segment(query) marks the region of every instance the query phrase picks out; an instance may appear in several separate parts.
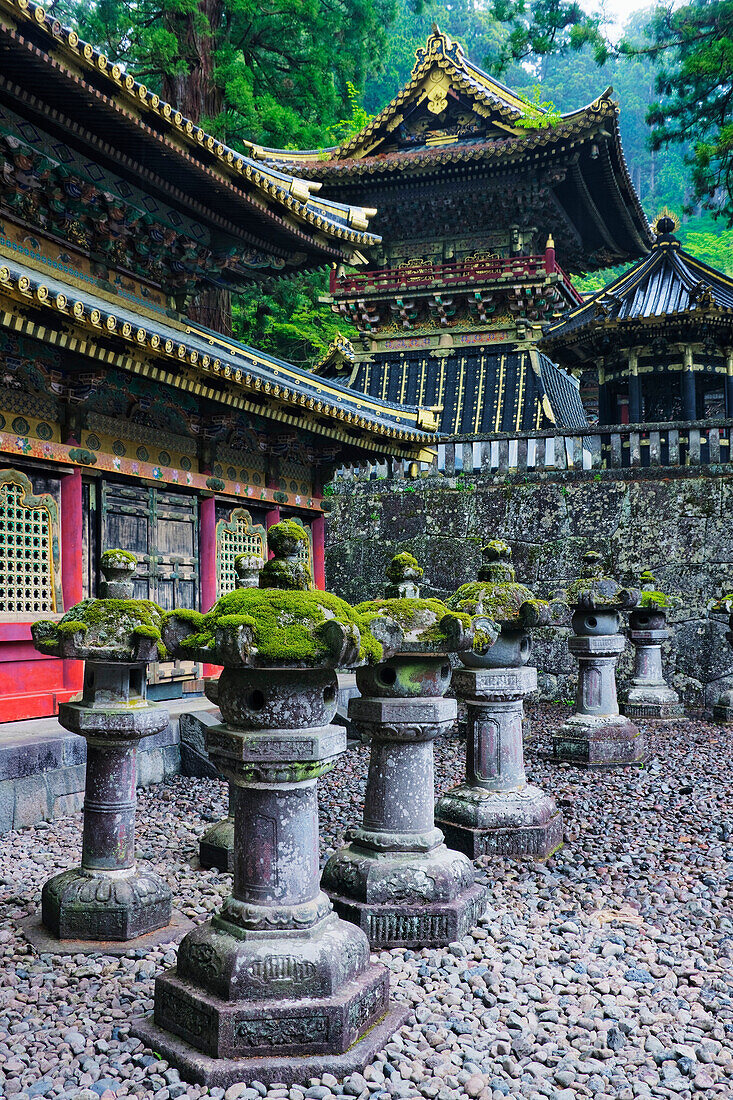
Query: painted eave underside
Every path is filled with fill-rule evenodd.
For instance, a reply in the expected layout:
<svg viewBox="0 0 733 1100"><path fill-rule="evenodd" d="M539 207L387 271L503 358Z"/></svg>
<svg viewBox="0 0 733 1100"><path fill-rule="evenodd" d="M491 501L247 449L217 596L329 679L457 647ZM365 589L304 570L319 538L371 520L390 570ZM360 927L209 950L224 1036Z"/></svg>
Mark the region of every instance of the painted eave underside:
<svg viewBox="0 0 733 1100"><path fill-rule="evenodd" d="M132 370L164 383L228 405L235 401L247 410L314 433L340 440L344 445L367 451L411 457L435 441L435 436L418 428L418 409L360 395L348 387L322 378L190 322L178 324L148 317L127 309L17 262L6 258L0 268L0 324L66 350L123 369Z"/></svg>
<svg viewBox="0 0 733 1100"><path fill-rule="evenodd" d="M533 347L523 348L474 345L452 351L450 355L438 358L419 350L383 352L359 364L351 374L349 385L359 392L397 402L403 401L440 409L436 412L441 435L505 433L532 431L549 424L565 428L584 427L587 423L577 381Z"/></svg>
<svg viewBox="0 0 733 1100"><path fill-rule="evenodd" d="M331 259L350 258L360 247L379 242L379 237L368 231L369 212L363 208L315 197L321 186L242 155L210 135L107 58L29 0L0 0L0 86L21 97L45 118L70 123L78 139L92 141L121 164L140 165L186 197L195 199L204 215L225 209L230 220L258 225L301 249L307 248L321 264Z"/></svg>
<svg viewBox="0 0 733 1100"><path fill-rule="evenodd" d="M733 331L733 279L703 263L681 249L678 242L674 238L656 243L648 256L585 301L583 305L566 313L560 320L548 327L543 340L545 347L560 347L565 343L576 343L597 334L610 326L647 327L672 321L692 322L713 317L725 321Z"/></svg>

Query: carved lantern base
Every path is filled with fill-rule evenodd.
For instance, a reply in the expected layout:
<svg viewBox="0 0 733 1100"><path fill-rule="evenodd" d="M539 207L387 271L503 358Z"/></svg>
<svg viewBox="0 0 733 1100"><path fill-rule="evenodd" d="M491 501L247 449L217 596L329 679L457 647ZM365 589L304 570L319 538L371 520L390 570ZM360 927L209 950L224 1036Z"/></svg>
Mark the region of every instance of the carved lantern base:
<svg viewBox="0 0 733 1100"><path fill-rule="evenodd" d="M351 843L330 857L321 880L339 915L363 928L373 948L439 946L461 938L475 925L486 905L486 890L475 883L473 867L467 857L445 846L442 832L433 825L434 779L433 740L455 723L456 700L441 697L450 682L450 665L446 658L431 659L420 656L395 658L375 669L358 669L357 682L362 691L381 690L385 695L365 695L349 702L349 715L357 726L371 736L371 754L362 826L353 831ZM416 693L411 697L390 697L389 693L407 689L406 684Z"/></svg>
<svg viewBox="0 0 733 1100"><path fill-rule="evenodd" d="M666 627L635 626L635 622L642 616L649 622L664 621L664 612L657 612L652 619L653 613L643 609L631 612L631 627L629 637L635 647L635 662L634 675L620 708L622 714L631 719L664 720L684 718L684 708L680 703L678 694L664 682L662 669L661 646L671 633Z"/></svg>
<svg viewBox="0 0 733 1100"><path fill-rule="evenodd" d="M342 1075L364 1067L404 1019L407 1011L390 1006L388 972L384 966L370 964L367 938L355 927L339 919L319 885L317 778L330 770L345 748L345 729L330 723L336 708L337 675L330 669L223 669L218 700L225 722L207 730L208 750L217 767L232 783L234 819L234 885L219 914L183 938L176 966L156 978L154 1019L136 1022L133 1033L175 1065L188 1078L214 1087L254 1080L293 1083L326 1072Z"/></svg>
<svg viewBox="0 0 733 1100"><path fill-rule="evenodd" d="M582 767L609 767L643 763L647 754L645 737L629 719L619 713L616 690L615 673L616 662L625 645L625 638L617 633L600 633L593 635L572 635L568 641L570 652L579 659L577 709L552 737L552 758ZM598 611L593 619L602 620L602 613ZM606 613L609 619L616 618L615 614Z"/></svg>
<svg viewBox="0 0 733 1100"><path fill-rule="evenodd" d="M713 717L716 722L720 724L728 724L733 723L733 690L729 690L722 693L713 708Z"/></svg>
<svg viewBox="0 0 733 1100"><path fill-rule="evenodd" d="M456 695L466 701L468 726L466 782L450 790L437 801L434 820L444 833L447 844L474 859L480 856L497 856L547 858L563 844L563 817L552 797L526 781L522 741L523 697L536 688L537 675L535 667L522 666L505 668L457 669L452 677Z"/></svg>

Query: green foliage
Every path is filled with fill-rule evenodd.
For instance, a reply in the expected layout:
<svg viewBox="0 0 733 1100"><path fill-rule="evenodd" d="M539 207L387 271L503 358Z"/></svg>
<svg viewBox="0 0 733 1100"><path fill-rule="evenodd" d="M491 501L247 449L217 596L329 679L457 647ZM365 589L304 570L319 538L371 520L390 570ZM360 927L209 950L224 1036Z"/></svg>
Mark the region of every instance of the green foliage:
<svg viewBox="0 0 733 1100"><path fill-rule="evenodd" d="M353 342L358 340L358 331L328 309L321 300L327 288L327 276L324 270L312 273L295 275L287 279L271 280L261 285L254 284L233 300L233 330L236 337L244 342L301 367L307 368L325 354L338 332Z"/></svg>
<svg viewBox="0 0 733 1100"><path fill-rule="evenodd" d="M248 141L284 147L311 147L326 143L330 126L339 127L345 118L355 121L355 87L362 87L368 61L382 48L395 10L395 0L354 0L332 3L327 0L288 0L288 4L264 5L257 0L98 0L55 0L53 11L58 18L77 27L81 35L113 57L124 61L129 71L221 139L242 149Z"/></svg>
<svg viewBox="0 0 733 1100"><path fill-rule="evenodd" d="M512 63L535 64L546 56L566 53L569 49L577 50L590 43L597 47L599 59L607 52L599 30L599 17L588 15L580 4L571 0L493 0L490 9L495 19L508 27L509 32L494 60L495 71L506 72Z"/></svg>
<svg viewBox="0 0 733 1100"><path fill-rule="evenodd" d="M691 166L694 197L733 224L733 0L694 0L683 7L656 7L649 28L652 45L640 47L642 51L655 59L660 68L656 83L660 98L650 106L647 121L653 126L652 147L658 149L676 145L692 145L686 161ZM637 44L624 42L621 48L633 55L639 52Z"/></svg>
<svg viewBox="0 0 733 1100"><path fill-rule="evenodd" d="M542 87L539 83L533 87L532 98L527 100L527 108L516 124L520 127L526 129L537 129L550 128L557 125L561 120L561 113L552 101L541 102Z"/></svg>
<svg viewBox="0 0 733 1100"><path fill-rule="evenodd" d="M350 112L348 117L341 119L329 128L329 134L333 142L340 145L369 125L374 116L369 114L360 103L360 94L351 81L347 81L347 93Z"/></svg>

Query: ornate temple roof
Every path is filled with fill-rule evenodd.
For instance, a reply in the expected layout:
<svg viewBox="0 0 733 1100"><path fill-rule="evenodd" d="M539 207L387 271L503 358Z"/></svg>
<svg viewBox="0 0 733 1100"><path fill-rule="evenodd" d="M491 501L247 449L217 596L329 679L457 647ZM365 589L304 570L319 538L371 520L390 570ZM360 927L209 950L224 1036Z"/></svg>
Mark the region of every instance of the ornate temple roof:
<svg viewBox="0 0 733 1100"><path fill-rule="evenodd" d="M0 297L4 298L2 323L17 332L25 333L66 350L104 363L228 405L237 404L246 410L335 439L361 450L411 457L434 441L434 419L427 411L360 394L337 382L327 380L195 324L137 310L93 289L79 289L76 285L15 260L5 260L0 268Z"/></svg>
<svg viewBox="0 0 733 1100"><path fill-rule="evenodd" d="M717 326L724 325L733 332L733 279L710 267L683 250L673 233L675 226L673 219L665 214L660 216L655 223L657 237L649 255L547 328L541 344L552 352L612 330L620 337L627 330L631 336L644 329L650 335L652 329L680 324L688 328L698 321Z"/></svg>
<svg viewBox="0 0 733 1100"><path fill-rule="evenodd" d="M351 369L347 384L359 393L382 397L400 407L407 402L435 410L441 434L446 435L532 431L547 427L581 427L587 424L577 381L532 346L522 348L473 345L464 347L448 356L438 357L424 350L382 352L373 360L367 358ZM333 363L320 368L323 377L332 377L344 367Z"/></svg>
<svg viewBox="0 0 733 1100"><path fill-rule="evenodd" d="M356 194L364 204L370 197L369 187L388 180L415 181L486 170L494 174L517 170L528 176L548 177L558 209L550 211L550 221L566 218L579 240L574 258L566 249L560 259L569 270L587 270L634 258L646 252L651 242L649 227L627 169L618 129L618 105L612 100L610 87L589 105L557 117L530 103L468 61L460 45L435 28L425 48L418 50L410 81L361 131L336 148L297 152L253 146L252 155L264 163L298 172L307 178L328 183L341 198ZM380 192L373 203L381 212L385 197ZM546 231L559 231L549 222Z"/></svg>
<svg viewBox="0 0 733 1100"><path fill-rule="evenodd" d="M287 255L295 266L317 266L335 260L358 261L358 249L380 239L369 231L369 210L317 196L321 185L244 156L208 133L114 63L30 0L0 0L0 94L7 100L35 106L39 121L76 143L132 180L145 180L149 186L231 239L268 246L275 254Z"/></svg>

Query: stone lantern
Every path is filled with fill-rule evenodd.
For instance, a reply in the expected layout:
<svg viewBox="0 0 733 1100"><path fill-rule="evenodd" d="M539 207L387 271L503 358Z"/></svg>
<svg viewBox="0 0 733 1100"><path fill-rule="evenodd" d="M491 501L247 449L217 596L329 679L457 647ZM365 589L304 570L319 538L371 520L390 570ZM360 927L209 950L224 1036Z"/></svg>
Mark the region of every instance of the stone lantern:
<svg viewBox="0 0 733 1100"><path fill-rule="evenodd" d="M140 738L166 730L170 718L165 708L147 703L146 665L164 654L161 638L163 611L152 601L133 598L136 557L123 550L106 550L99 565L105 578L100 585L100 598L82 600L57 622L39 621L31 627L35 647L43 653L85 662L82 700L60 704L59 721L64 728L87 739L87 753L81 866L58 874L45 883L42 893L42 929L62 941L109 941L121 941L132 947L144 936L147 943L170 939L171 890L152 870L135 865L136 751ZM166 930L153 939L148 935L162 929ZM53 950L45 941L41 949Z"/></svg>
<svg viewBox="0 0 733 1100"><path fill-rule="evenodd" d="M661 649L662 643L670 637L671 632L667 626L666 616L669 608L682 605L679 598L666 595L658 589L654 576L648 569L640 574L640 586L641 592L638 605L630 610L628 635L635 647L634 673L630 685L625 692L621 710L626 717L662 720L684 718L684 710L680 703L678 694L666 684L663 677Z"/></svg>
<svg viewBox="0 0 733 1100"><path fill-rule="evenodd" d="M371 618L372 629L387 638L394 655L387 661L357 669L356 677L361 696L349 701L349 718L372 741L362 826L352 831L351 842L328 859L321 881L340 915L363 928L373 948L443 945L462 937L475 924L485 905L485 889L475 883L473 866L466 856L446 847L443 835L434 825L434 739L454 724L457 711L456 700L444 697L451 680L450 654L471 648L476 629L489 645L499 633L492 622L453 614L437 599L420 599L416 584L422 571L412 555L401 554L388 569L387 598L358 605L357 611ZM402 596L407 587L416 595Z"/></svg>
<svg viewBox="0 0 733 1100"><path fill-rule="evenodd" d="M383 650L355 610L332 594L302 589L303 573L284 557L275 556L267 580L272 587L239 589L222 597L207 614L173 612L166 621L165 639L172 653L222 665L217 694L223 722L207 730L207 747L213 763L234 785L234 889L214 918L188 934L181 943L176 966L155 979L154 1017L135 1022L133 1033L179 1068L187 1078L218 1088L245 1081L292 1083L329 1071L340 1077L363 1068L405 1018L407 1011L390 1005L388 968L370 963L368 941L361 931L338 917L320 887L317 779L331 770L346 747L345 729L331 723L337 704L336 668L382 658ZM276 555L288 538L287 521L269 530L269 543Z"/></svg>
<svg viewBox="0 0 733 1100"><path fill-rule="evenodd" d="M571 623L574 634L568 641L570 652L579 659L578 686L575 712L552 737L553 759L587 767L602 767L641 763L646 757L646 741L636 726L619 713L615 674L616 663L625 645L625 637L619 633L621 622L620 611L636 607L640 596L639 589L626 589L604 572L599 552L591 551L583 555L583 570L580 577L567 587L567 602L573 610Z"/></svg>
<svg viewBox="0 0 733 1100"><path fill-rule="evenodd" d="M464 585L446 603L452 610L487 616L500 627L500 636L483 654L473 649L458 654L464 667L454 670L453 683L456 696L466 702L468 732L465 782L444 794L436 804L435 819L450 846L466 853L472 860L482 855L549 857L563 842L563 818L553 798L526 781L522 737L524 696L537 688L537 670L527 664L532 648L530 628L550 622L548 603L535 599L530 589L516 582L510 547L501 540L492 540L482 549L483 561L477 582Z"/></svg>
<svg viewBox="0 0 733 1100"><path fill-rule="evenodd" d="M729 690L723 692L713 708L713 717L716 722L725 725L733 723L733 690ZM711 609L718 612L723 612L729 615L729 629L726 633L726 639L733 647L733 593L729 593L714 603Z"/></svg>
<svg viewBox="0 0 733 1100"><path fill-rule="evenodd" d="M234 831L234 803L233 786L230 781L229 786L227 817L215 822L201 835L199 842L199 861L202 867L212 868L231 873L233 869ZM259 575L265 562L259 555L240 553L234 557L235 589L254 588L259 587ZM218 678L213 677L206 679L205 690L207 697L214 705L218 705ZM197 721L204 726L216 724L215 720L209 713L197 714Z"/></svg>

